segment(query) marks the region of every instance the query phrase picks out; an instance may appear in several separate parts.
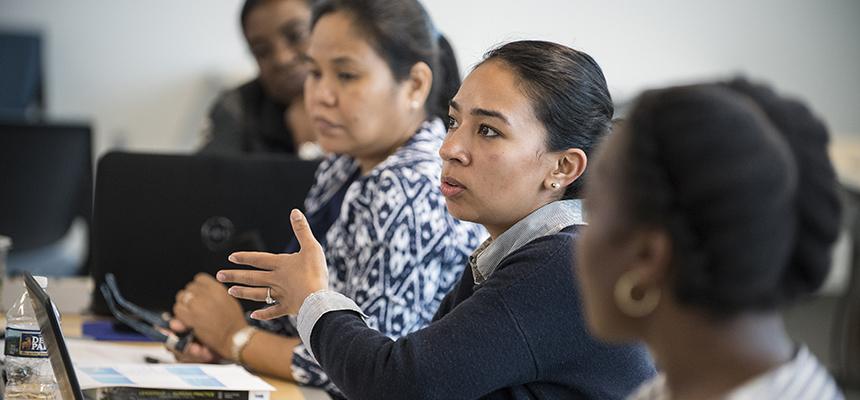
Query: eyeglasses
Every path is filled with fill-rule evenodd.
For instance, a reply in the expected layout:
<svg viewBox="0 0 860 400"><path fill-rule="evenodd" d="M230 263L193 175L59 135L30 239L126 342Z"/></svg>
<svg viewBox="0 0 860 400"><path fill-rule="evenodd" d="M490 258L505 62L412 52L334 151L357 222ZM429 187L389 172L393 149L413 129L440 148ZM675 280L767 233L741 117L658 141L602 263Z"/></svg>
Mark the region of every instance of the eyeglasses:
<svg viewBox="0 0 860 400"><path fill-rule="evenodd" d="M113 316L119 321L127 325L139 333L151 339L164 343L170 349L177 352L183 352L185 348L193 339L193 331L177 334L171 331L169 325L171 315L167 313L156 313L136 305L127 300L120 294L115 276L110 273L105 275L105 280L100 286L100 290Z"/></svg>

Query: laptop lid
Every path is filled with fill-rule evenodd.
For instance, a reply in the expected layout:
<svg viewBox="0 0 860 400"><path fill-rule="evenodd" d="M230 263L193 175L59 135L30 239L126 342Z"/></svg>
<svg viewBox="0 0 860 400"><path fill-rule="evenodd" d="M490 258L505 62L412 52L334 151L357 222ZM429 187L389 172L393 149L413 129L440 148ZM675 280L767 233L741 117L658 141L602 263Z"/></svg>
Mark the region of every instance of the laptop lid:
<svg viewBox="0 0 860 400"><path fill-rule="evenodd" d="M105 273L113 273L118 287L128 301L153 311L171 311L176 295L199 271L213 275L222 268L241 268L228 263L227 257L231 252L240 250L282 252L293 237L289 214L292 208L302 208L319 162L285 157L260 156L173 155L112 152L101 158L97 169L93 229L93 275L97 288L104 280ZM93 292L92 310L97 314L110 315L101 292L97 290ZM245 303L246 310L255 306L251 303Z"/></svg>
<svg viewBox="0 0 860 400"><path fill-rule="evenodd" d="M62 332L58 318L54 311L54 306L48 295L35 280L31 274L25 272L25 282L36 316L42 335L48 350L49 359L57 382L60 393L63 399L84 400Z"/></svg>

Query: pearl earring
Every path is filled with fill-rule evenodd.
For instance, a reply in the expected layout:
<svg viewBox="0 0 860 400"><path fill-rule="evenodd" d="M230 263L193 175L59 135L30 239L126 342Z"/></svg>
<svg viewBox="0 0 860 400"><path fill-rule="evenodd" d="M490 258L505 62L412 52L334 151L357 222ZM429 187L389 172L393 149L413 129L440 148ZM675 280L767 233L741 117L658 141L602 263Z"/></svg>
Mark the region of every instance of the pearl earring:
<svg viewBox="0 0 860 400"><path fill-rule="evenodd" d="M420 104L419 101L415 100L413 100L410 104L411 109L415 110L419 108Z"/></svg>
<svg viewBox="0 0 860 400"><path fill-rule="evenodd" d="M558 189L560 188L560 184L557 182L552 182L550 186L554 189Z"/></svg>

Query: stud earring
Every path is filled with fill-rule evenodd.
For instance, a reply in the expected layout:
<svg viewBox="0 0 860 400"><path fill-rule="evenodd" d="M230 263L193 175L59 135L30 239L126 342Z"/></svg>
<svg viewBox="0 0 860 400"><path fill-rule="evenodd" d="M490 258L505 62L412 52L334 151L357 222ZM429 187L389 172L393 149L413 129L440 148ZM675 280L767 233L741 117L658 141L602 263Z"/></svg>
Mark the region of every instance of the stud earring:
<svg viewBox="0 0 860 400"><path fill-rule="evenodd" d="M410 104L410 106L412 110L416 110L418 109L420 105L419 101L415 100L413 100Z"/></svg>
<svg viewBox="0 0 860 400"><path fill-rule="evenodd" d="M549 185L554 189L558 189L560 188L560 184L557 182L553 182Z"/></svg>

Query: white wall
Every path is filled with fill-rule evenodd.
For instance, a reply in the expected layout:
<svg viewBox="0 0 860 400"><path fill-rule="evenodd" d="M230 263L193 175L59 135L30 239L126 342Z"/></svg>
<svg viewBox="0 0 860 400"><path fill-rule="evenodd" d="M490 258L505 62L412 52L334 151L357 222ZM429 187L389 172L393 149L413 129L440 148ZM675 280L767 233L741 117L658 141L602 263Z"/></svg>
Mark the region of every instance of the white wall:
<svg viewBox="0 0 860 400"><path fill-rule="evenodd" d="M529 38L554 40L585 50L594 56L603 67L616 100L626 100L644 87L741 73L773 83L784 91L807 99L837 134L860 134L860 2L853 0L734 0L712 1L668 0L655 1L543 0L424 0L439 27L453 42L464 70L475 63L490 46L507 40ZM17 27L41 29L46 34L48 107L52 115L63 117L90 117L96 122L99 150L122 143L133 149L160 150L191 149L205 111L218 89L250 76L255 70L239 33L237 15L241 0L75 0L0 0L0 28Z"/></svg>
<svg viewBox="0 0 860 400"><path fill-rule="evenodd" d="M63 118L88 118L95 122L98 149L123 145L134 149L157 150L187 149L194 145L207 107L221 86L253 74L253 63L248 54L238 26L239 0L185 0L181 1L163 0L142 1L132 0L0 0L0 28L18 27L44 31L45 38L47 106L51 115Z"/></svg>
<svg viewBox="0 0 860 400"><path fill-rule="evenodd" d="M710 1L697 0L619 1L493 1L427 0L428 6L440 29L449 34L457 48L463 65L475 62L487 48L500 41L529 38L547 39L570 45L589 53L601 64L616 100L628 99L641 89L667 83L742 73L774 83L782 90L802 96L811 102L837 133L860 133L860 7L857 0L732 0Z"/></svg>

